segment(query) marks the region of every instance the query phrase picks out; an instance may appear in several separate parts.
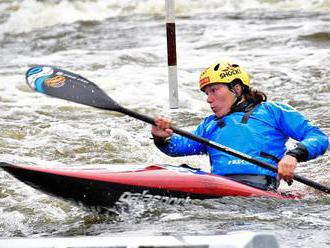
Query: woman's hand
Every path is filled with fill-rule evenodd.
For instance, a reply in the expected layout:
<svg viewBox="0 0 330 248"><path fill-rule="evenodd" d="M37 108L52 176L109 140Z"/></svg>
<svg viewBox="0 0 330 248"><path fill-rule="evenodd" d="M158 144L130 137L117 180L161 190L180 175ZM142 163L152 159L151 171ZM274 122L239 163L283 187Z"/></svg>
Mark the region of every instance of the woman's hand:
<svg viewBox="0 0 330 248"><path fill-rule="evenodd" d="M172 123L170 119L163 117L159 116L155 118L155 122L156 126L153 125L151 131L152 135L157 138L165 139L169 137L173 134L173 130L171 129L170 128Z"/></svg>
<svg viewBox="0 0 330 248"><path fill-rule="evenodd" d="M288 155L286 155L279 161L278 166L278 177L286 181L292 181L295 169L298 163L296 158L292 156Z"/></svg>

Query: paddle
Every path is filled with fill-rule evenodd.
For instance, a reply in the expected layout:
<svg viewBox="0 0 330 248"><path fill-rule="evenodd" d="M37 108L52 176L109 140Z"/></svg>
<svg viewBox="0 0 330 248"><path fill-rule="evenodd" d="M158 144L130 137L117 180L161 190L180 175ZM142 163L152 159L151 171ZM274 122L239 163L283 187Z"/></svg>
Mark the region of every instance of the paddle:
<svg viewBox="0 0 330 248"><path fill-rule="evenodd" d="M50 66L42 65L37 65L29 69L26 73L26 79L27 83L33 90L55 97L94 107L101 109L109 110L119 112L130 116L148 123L154 125L154 119L144 115L125 108L121 106L112 99L101 89L97 85L85 78L81 76L65 70ZM194 135L191 133L173 126L171 127L173 132L180 135L208 146L227 153L274 172L277 172L277 168L271 164L258 160L250 156L204 138ZM330 193L330 188L298 175L294 175L293 179L307 185L324 192Z"/></svg>

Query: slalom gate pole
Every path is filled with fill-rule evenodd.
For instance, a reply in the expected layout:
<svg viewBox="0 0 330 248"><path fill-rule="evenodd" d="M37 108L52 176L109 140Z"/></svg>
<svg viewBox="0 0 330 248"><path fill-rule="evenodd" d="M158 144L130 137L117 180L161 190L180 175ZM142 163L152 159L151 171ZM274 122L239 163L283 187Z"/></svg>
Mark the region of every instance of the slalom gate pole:
<svg viewBox="0 0 330 248"><path fill-rule="evenodd" d="M166 10L166 25L167 43L167 47L168 69L169 92L169 107L174 109L179 107L178 98L178 91L177 68L176 46L175 23L175 0L165 0Z"/></svg>

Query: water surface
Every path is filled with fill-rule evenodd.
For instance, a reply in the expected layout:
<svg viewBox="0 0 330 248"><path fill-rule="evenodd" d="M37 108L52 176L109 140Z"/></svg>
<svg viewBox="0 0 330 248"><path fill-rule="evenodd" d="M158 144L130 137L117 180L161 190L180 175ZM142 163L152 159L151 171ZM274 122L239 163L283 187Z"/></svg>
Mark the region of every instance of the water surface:
<svg viewBox="0 0 330 248"><path fill-rule="evenodd" d="M330 131L330 85L329 81L330 69L330 4L329 0L309 1L261 1L219 1L211 0L177 1L176 26L180 109L170 111L168 100L166 39L163 1L108 1L104 0L64 1L40 1L32 0L4 1L0 1L0 144L1 160L15 163L73 165L141 164L164 163L175 164L186 163L207 168L208 161L206 157L170 158L158 151L150 139L150 126L137 120L116 113L98 110L38 94L31 91L25 83L24 75L30 64L52 64L80 74L96 83L116 101L127 108L153 116L162 114L173 118L178 126L191 129L204 117L211 113L203 95L198 89L198 78L201 70L220 57L231 58L245 66L253 77L253 86L266 92L270 100L276 100L288 103L298 109L329 135ZM295 183L291 188L282 184L281 190L296 190L307 193L303 200L286 201L270 199L251 199L229 198L194 202L186 207L138 204L116 216L104 216L64 201L43 194L22 184L1 170L0 191L0 236L6 237L74 236L83 235L192 235L223 234L231 231L248 230L258 232L270 232L276 235L283 247L329 247L330 211L329 197L318 194L299 183ZM300 164L296 173L320 182L329 183L330 164L328 151L324 156L312 161Z"/></svg>

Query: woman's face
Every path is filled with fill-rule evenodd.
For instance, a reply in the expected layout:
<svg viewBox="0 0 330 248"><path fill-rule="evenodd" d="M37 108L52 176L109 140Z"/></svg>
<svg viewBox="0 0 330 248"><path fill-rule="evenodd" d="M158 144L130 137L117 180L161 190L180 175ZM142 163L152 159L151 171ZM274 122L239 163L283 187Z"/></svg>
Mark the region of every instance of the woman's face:
<svg viewBox="0 0 330 248"><path fill-rule="evenodd" d="M210 107L214 113L217 117L222 117L229 113L231 109L231 107L234 103L236 100L236 95L231 91L229 89L226 85L222 84L218 83L220 84L212 84L205 86L204 91L207 96L207 101L210 105Z"/></svg>

